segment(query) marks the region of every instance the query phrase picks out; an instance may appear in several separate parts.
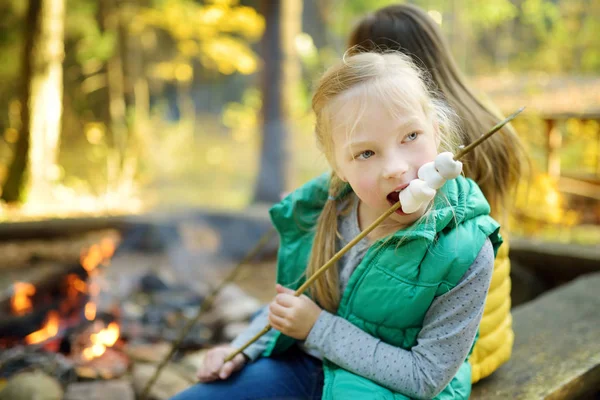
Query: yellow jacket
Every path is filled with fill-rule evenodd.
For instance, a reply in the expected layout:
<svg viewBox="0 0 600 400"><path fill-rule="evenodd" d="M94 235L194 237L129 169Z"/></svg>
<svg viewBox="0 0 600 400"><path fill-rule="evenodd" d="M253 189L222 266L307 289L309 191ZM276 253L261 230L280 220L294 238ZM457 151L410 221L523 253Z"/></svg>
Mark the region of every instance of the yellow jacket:
<svg viewBox="0 0 600 400"><path fill-rule="evenodd" d="M511 357L514 335L512 328L511 301L510 293L511 289L510 268L510 261L508 256L509 244L505 237L504 245L500 247L495 261L493 274L479 330L479 336L469 360L472 368L471 381L474 383L488 376Z"/></svg>

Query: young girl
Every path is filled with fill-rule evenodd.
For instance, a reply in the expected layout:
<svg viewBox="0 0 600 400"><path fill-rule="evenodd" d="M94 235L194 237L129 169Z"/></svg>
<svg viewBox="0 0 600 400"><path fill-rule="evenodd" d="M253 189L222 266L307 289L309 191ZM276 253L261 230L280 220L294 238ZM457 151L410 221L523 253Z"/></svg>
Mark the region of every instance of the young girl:
<svg viewBox="0 0 600 400"><path fill-rule="evenodd" d="M430 75L436 88L458 115L461 127L461 143L471 143L503 117L491 110L490 106L477 98L458 69L445 40L437 23L423 10L413 5L404 4L384 7L366 16L359 21L350 34L349 47L359 51L382 51L397 50L410 56L416 64ZM465 175L477 183L491 206L491 215L504 225L503 235L506 240L506 217L510 212L514 193L518 181L527 164L527 158L519 138L510 125L506 125L501 132L493 136L463 159ZM510 289L510 262L508 256L509 244L505 242L496 259L493 277L479 331L478 340L470 358L473 383L489 375L510 358L514 336L512 328Z"/></svg>
<svg viewBox="0 0 600 400"><path fill-rule="evenodd" d="M455 151L457 144L450 111L428 90L418 69L404 55L365 53L347 57L323 76L313 98L318 143L333 171L308 182L271 209L271 217L280 234L277 295L267 310L256 318L247 331L230 345L210 350L199 373L200 383L173 398L177 400L306 398L315 399L397 399L416 398L467 399L470 393L471 371L467 358L474 342L492 272L494 254L501 241L497 223L489 217L489 206L475 182L461 177L445 182L431 202L408 214L398 210L341 258L340 262L317 280L307 296L293 297L293 290L340 249L399 199L399 192L416 178L420 167L436 158L439 151ZM258 332L268 322L275 328L226 364L224 358Z"/></svg>

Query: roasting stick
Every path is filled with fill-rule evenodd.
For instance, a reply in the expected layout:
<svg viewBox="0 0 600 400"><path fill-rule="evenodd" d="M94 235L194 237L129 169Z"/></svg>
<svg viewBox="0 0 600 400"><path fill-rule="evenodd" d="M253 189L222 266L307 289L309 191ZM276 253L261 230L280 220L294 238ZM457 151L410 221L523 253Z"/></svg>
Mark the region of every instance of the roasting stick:
<svg viewBox="0 0 600 400"><path fill-rule="evenodd" d="M371 232L383 221L392 214L399 209L402 204L398 201L339 251L326 263L321 267L295 291L294 296L298 297L321 275L336 262L351 248ZM455 161L461 158L490 137L513 119L524 110L525 106L521 108L502 121L500 122L479 138L459 151L454 157ZM231 361L234 357L242 352L248 347L271 329L271 325L267 324L263 329L241 347L233 352L225 358L225 362Z"/></svg>

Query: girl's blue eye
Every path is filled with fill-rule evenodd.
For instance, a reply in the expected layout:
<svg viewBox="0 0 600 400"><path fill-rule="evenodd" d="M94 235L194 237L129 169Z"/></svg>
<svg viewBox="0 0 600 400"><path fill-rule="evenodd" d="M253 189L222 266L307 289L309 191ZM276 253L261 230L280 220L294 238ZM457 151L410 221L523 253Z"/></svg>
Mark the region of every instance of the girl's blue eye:
<svg viewBox="0 0 600 400"><path fill-rule="evenodd" d="M367 159L371 157L375 154L374 152L370 150L367 150L360 153L357 158L360 159Z"/></svg>
<svg viewBox="0 0 600 400"><path fill-rule="evenodd" d="M417 132L413 132L411 133L405 137L405 140L408 141L413 141L418 137L418 133Z"/></svg>

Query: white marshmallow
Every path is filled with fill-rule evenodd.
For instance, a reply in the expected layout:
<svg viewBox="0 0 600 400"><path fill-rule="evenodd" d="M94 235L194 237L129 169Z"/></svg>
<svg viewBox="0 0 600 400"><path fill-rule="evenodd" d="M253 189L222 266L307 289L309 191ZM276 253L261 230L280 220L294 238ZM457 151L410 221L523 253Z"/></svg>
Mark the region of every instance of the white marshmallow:
<svg viewBox="0 0 600 400"><path fill-rule="evenodd" d="M429 162L423 165L422 165L418 172L418 177L424 181L431 188L437 190L445 184L446 180L435 168L434 162Z"/></svg>
<svg viewBox="0 0 600 400"><path fill-rule="evenodd" d="M462 170L462 163L453 159L453 154L449 152L444 152L437 155L434 162L435 168L439 173L443 177L447 180L454 179L459 176Z"/></svg>
<svg viewBox="0 0 600 400"><path fill-rule="evenodd" d="M401 191L399 196L402 206L402 211L408 214L415 212L426 202L430 201L436 195L436 190L429 187L425 181L419 179L415 179L410 182L408 187Z"/></svg>

